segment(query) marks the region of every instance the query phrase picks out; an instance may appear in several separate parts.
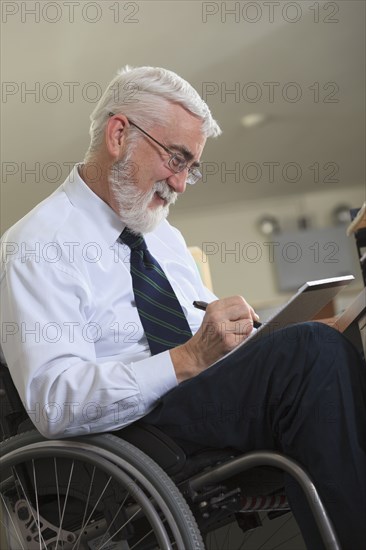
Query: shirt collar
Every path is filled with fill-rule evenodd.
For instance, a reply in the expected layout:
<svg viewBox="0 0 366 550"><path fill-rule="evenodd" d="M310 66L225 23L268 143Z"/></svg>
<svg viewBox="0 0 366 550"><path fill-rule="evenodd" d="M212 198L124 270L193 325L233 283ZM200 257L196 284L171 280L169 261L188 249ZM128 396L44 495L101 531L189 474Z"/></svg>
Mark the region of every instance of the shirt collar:
<svg viewBox="0 0 366 550"><path fill-rule="evenodd" d="M95 193L90 188L79 175L78 168L79 164L76 164L63 185L63 189L72 204L79 209L90 219L92 223L97 224L99 229L110 246L114 245L123 230L125 225L114 210Z"/></svg>

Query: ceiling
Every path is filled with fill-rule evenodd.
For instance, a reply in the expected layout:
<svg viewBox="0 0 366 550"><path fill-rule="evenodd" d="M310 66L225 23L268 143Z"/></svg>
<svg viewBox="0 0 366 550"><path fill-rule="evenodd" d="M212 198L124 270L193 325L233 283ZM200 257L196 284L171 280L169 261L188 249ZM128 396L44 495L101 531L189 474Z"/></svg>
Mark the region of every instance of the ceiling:
<svg viewBox="0 0 366 550"><path fill-rule="evenodd" d="M7 202L3 207L4 227L8 226L59 185L67 174L69 165L82 158L88 143L88 117L95 104L96 97L122 65L158 65L174 70L191 82L206 99L223 130L222 137L208 142L203 158L204 182L189 190L177 203L177 209L307 192L351 186L365 186L365 5L364 1L311 2L232 2L160 1L124 2L101 0L97 2L2 2L2 153L3 171L2 196ZM251 113L262 113L267 119L257 127L245 128L240 124L241 117Z"/></svg>

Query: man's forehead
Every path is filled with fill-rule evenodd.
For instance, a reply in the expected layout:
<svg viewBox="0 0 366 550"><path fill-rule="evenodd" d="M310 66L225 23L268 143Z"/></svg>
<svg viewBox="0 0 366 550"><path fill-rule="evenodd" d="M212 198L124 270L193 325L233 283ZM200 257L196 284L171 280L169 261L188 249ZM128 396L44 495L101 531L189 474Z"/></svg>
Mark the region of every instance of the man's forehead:
<svg viewBox="0 0 366 550"><path fill-rule="evenodd" d="M161 141L165 146L173 151L181 153L188 162L193 161L195 165L199 160L206 141L202 127L203 120L186 109L182 105L167 102L162 121L151 128L151 133Z"/></svg>

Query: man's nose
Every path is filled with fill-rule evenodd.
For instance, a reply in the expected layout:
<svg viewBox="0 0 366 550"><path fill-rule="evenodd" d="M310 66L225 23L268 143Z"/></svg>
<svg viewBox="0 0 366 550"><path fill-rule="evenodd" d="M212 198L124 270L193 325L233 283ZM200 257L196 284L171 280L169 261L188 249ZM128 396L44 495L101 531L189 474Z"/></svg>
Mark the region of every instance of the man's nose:
<svg viewBox="0 0 366 550"><path fill-rule="evenodd" d="M185 191L186 187L187 174L187 170L183 170L182 172L177 173L173 173L167 178L167 182L170 187L176 192L178 193L182 193Z"/></svg>

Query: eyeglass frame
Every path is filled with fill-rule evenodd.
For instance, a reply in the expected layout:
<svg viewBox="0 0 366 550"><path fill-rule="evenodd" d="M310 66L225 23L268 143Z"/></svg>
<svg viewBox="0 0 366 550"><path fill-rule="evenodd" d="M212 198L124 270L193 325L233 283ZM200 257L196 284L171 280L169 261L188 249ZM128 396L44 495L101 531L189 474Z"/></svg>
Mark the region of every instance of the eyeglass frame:
<svg viewBox="0 0 366 550"><path fill-rule="evenodd" d="M170 155L167 163L170 170L174 173L180 173L187 169L188 169L188 175L186 181L189 185L193 185L197 183L202 177L201 173L197 166L188 167L188 163L182 155L178 153L175 153L156 139L127 117L126 117L130 125L135 127L154 142L158 145L166 152ZM178 170L170 164L175 158L182 159L181 166ZM110 117L115 116L115 113L109 111L108 116Z"/></svg>

